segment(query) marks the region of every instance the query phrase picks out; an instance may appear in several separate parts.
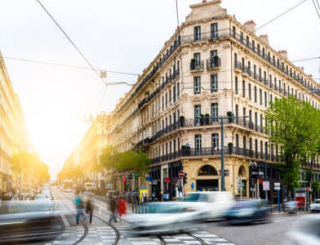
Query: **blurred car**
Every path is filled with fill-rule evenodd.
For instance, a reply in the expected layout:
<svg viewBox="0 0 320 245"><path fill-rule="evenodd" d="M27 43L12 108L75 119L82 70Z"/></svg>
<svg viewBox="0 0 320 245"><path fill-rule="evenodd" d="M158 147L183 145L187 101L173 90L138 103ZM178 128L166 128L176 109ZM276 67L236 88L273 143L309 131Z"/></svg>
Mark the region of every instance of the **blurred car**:
<svg viewBox="0 0 320 245"><path fill-rule="evenodd" d="M208 192L192 192L186 193L186 196L182 200L183 205L186 207L192 207L200 211L203 215L202 219L205 220L210 219L214 219L223 217L226 213L234 204L234 199L233 194L229 192L210 191Z"/></svg>
<svg viewBox="0 0 320 245"><path fill-rule="evenodd" d="M318 215L310 214L304 216L296 221L293 225L291 229L286 234L286 238L284 243L282 244L287 245L316 245L320 244L320 237L319 233L320 221L320 216Z"/></svg>
<svg viewBox="0 0 320 245"><path fill-rule="evenodd" d="M46 196L47 198L52 199L52 196L49 188L45 187L43 189L42 187L41 194L42 194Z"/></svg>
<svg viewBox="0 0 320 245"><path fill-rule="evenodd" d="M64 227L60 217L53 212L48 212L48 209L42 210L44 206L32 201L3 201L0 206L0 244L15 244L28 243L40 241L46 241L55 239L58 236L63 233Z"/></svg>
<svg viewBox="0 0 320 245"><path fill-rule="evenodd" d="M268 216L272 210L272 208L266 200L246 200L244 201L240 201L236 202L234 206L227 212L225 217L228 222L232 223L247 223L260 221L264 221L268 220Z"/></svg>
<svg viewBox="0 0 320 245"><path fill-rule="evenodd" d="M288 201L286 202L285 203L285 208L289 214L293 214L297 212L298 208L298 202L296 201Z"/></svg>
<svg viewBox="0 0 320 245"><path fill-rule="evenodd" d="M181 202L162 202L156 202L154 203L149 203L139 206L141 214L127 214L124 219L131 227L133 229L127 230L127 235L143 235L162 234L175 233L183 231L185 232L193 229L194 225L198 223L200 217L202 217L201 211L196 209L191 206L189 207L185 205Z"/></svg>
<svg viewBox="0 0 320 245"><path fill-rule="evenodd" d="M34 201L35 205L38 205L42 211L52 211L54 208L54 204L50 198L48 198L48 196L44 194L37 194L35 197Z"/></svg>
<svg viewBox="0 0 320 245"><path fill-rule="evenodd" d="M310 210L312 213L316 212L320 212L320 199L315 199L313 204L310 205Z"/></svg>

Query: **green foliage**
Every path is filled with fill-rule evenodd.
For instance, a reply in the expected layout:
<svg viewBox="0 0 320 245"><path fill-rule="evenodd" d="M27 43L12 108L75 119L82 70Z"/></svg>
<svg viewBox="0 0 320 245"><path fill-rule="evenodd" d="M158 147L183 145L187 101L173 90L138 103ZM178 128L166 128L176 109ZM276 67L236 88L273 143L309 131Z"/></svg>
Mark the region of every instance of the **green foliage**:
<svg viewBox="0 0 320 245"><path fill-rule="evenodd" d="M312 183L312 191L314 197L319 190L319 187L320 181L318 180L313 182Z"/></svg>
<svg viewBox="0 0 320 245"><path fill-rule="evenodd" d="M271 103L266 113L266 131L270 133L269 140L275 144L281 146L283 150L281 158L282 158L282 163L279 167L281 179L283 179L285 184L288 185L290 191L293 191L296 186L297 188L299 177L299 168L303 165L313 161L315 157L319 152L320 138L319 140L320 130L320 112L308 103L299 101L293 97L277 99L279 98L276 98L274 103Z"/></svg>
<svg viewBox="0 0 320 245"><path fill-rule="evenodd" d="M11 163L11 169L14 175L18 175L22 173L24 183L25 182L30 181L31 184L42 184L48 182L50 179L49 168L45 163L40 160L38 155L34 153L24 152L20 152L22 153L15 154L13 155Z"/></svg>
<svg viewBox="0 0 320 245"><path fill-rule="evenodd" d="M146 154L140 151L138 152L132 151L128 151L121 153L120 153L112 146L107 146L103 151L101 155L100 156L100 165L104 168L108 170L114 169L120 172L130 171L133 170L138 173L141 174L145 172L149 167L151 163L151 161Z"/></svg>

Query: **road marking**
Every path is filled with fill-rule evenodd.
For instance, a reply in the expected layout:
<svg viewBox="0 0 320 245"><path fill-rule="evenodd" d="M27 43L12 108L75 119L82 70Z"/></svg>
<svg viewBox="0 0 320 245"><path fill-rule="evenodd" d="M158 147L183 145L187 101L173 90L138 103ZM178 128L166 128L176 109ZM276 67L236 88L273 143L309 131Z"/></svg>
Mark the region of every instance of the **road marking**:
<svg viewBox="0 0 320 245"><path fill-rule="evenodd" d="M61 215L62 220L65 226L66 227L70 227L70 225L65 216L66 215Z"/></svg>

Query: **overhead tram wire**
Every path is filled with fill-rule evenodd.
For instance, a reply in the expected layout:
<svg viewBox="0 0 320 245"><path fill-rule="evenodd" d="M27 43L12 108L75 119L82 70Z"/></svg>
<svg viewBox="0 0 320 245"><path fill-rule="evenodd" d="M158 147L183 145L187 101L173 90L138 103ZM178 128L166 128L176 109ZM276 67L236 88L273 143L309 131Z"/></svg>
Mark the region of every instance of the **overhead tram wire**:
<svg viewBox="0 0 320 245"><path fill-rule="evenodd" d="M71 65L67 64L57 63L45 61L35 60L19 58L2 56L2 58L9 60L19 61L24 62L34 63L38 64L55 66L76 69L89 70L93 70L92 68L83 66ZM119 71L115 71L107 70L108 73L120 74L133 76L137 76L140 74L127 72ZM105 71L105 69L94 69L94 70L101 71Z"/></svg>
<svg viewBox="0 0 320 245"><path fill-rule="evenodd" d="M72 40L69 36L60 25L41 2L40 0L36 0L43 9L48 15L55 24L69 41L72 45L77 51L80 55L91 68L104 84L105 86L106 84L106 83L103 78L102 79L98 71L94 67L91 63L81 51L78 47Z"/></svg>
<svg viewBox="0 0 320 245"><path fill-rule="evenodd" d="M293 62L291 63L296 62L308 61L313 60L320 59L320 57L312 57L314 58L309 58L298 60L290 61Z"/></svg>
<svg viewBox="0 0 320 245"><path fill-rule="evenodd" d="M320 9L320 5L318 0L316 0L316 2L318 6L319 10Z"/></svg>
<svg viewBox="0 0 320 245"><path fill-rule="evenodd" d="M319 18L320 21L320 9L318 9L316 4L315 1L316 0L312 0L314 6L316 11ZM319 5L319 2L316 3Z"/></svg>

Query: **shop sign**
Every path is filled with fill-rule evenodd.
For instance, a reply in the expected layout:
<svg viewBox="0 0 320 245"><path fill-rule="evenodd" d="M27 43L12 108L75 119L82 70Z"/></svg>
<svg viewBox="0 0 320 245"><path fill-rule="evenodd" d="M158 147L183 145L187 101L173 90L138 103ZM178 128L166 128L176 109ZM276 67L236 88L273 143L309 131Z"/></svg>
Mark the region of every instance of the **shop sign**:
<svg viewBox="0 0 320 245"><path fill-rule="evenodd" d="M165 180L166 183L171 183L171 178L169 177L168 176Z"/></svg>

